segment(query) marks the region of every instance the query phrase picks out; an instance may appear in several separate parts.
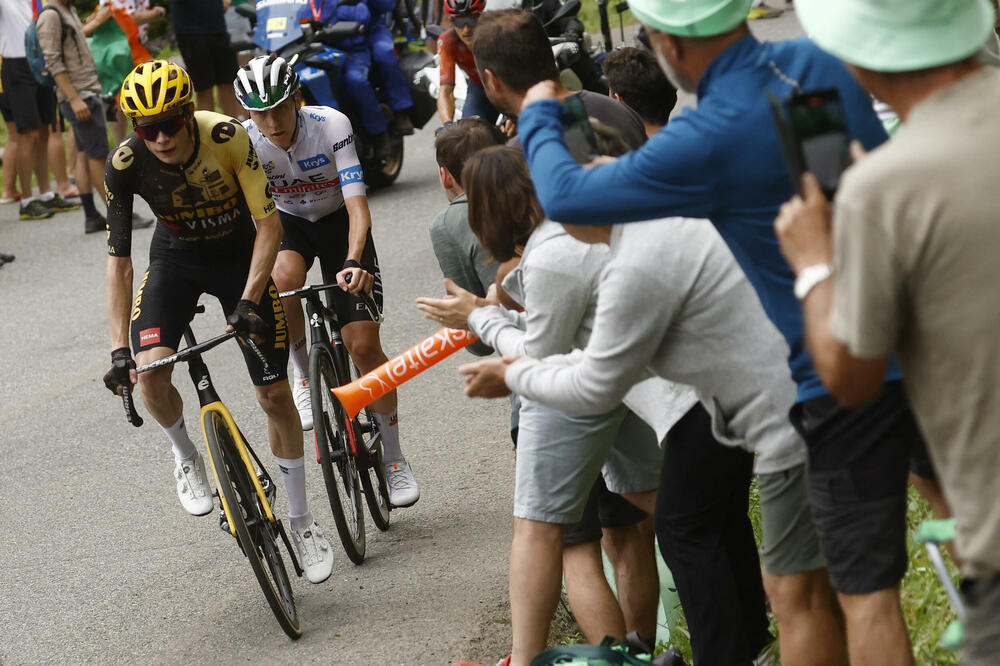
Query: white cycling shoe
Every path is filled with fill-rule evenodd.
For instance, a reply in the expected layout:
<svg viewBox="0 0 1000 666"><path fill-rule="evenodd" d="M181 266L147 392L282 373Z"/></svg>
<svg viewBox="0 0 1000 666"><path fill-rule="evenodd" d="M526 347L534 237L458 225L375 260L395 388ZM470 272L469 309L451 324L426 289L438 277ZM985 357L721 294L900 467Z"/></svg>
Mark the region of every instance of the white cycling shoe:
<svg viewBox="0 0 1000 666"><path fill-rule="evenodd" d="M417 502L420 496L419 486L408 464L404 459L400 461L383 463L389 491L389 499L392 506L398 508L410 507Z"/></svg>
<svg viewBox="0 0 1000 666"><path fill-rule="evenodd" d="M292 540L295 547L298 561L303 569L307 579L312 583L321 583L331 576L334 558L332 548L317 524L314 520L311 524L299 530L291 528Z"/></svg>
<svg viewBox="0 0 1000 666"><path fill-rule="evenodd" d="M313 415L311 403L311 394L308 379L294 375L292 389L294 402L299 413L301 423L303 431L307 431L313 429Z"/></svg>
<svg viewBox="0 0 1000 666"><path fill-rule="evenodd" d="M197 453L190 459L177 461L174 471L174 477L176 484L177 495L184 509L189 513L196 516L206 515L213 510L213 499L201 454Z"/></svg>

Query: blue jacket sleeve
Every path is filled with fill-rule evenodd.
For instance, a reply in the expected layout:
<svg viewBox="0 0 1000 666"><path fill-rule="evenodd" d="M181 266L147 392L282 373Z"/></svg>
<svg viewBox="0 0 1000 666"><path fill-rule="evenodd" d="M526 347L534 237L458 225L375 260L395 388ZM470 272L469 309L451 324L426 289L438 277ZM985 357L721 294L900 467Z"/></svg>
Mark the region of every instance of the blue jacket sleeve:
<svg viewBox="0 0 1000 666"><path fill-rule="evenodd" d="M370 10L373 16L377 17L392 11L396 5L396 0L368 0L370 6Z"/></svg>
<svg viewBox="0 0 1000 666"><path fill-rule="evenodd" d="M550 219L566 223L599 225L671 216L709 217L713 209L717 176L712 166L713 152L711 142L704 128L696 128L682 117L674 120L640 148L621 157L613 163L585 169L574 161L564 143L561 117L565 111L561 102L546 100L529 105L519 118L519 134L540 203Z"/></svg>

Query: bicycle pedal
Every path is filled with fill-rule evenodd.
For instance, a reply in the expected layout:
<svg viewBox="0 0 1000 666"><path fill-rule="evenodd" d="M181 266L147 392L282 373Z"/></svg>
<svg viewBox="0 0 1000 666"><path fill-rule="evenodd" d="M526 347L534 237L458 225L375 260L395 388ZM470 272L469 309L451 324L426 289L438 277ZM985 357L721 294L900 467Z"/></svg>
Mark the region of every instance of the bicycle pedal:
<svg viewBox="0 0 1000 666"><path fill-rule="evenodd" d="M227 534L231 534L227 518L224 510L220 509L219 512L219 522L220 530Z"/></svg>

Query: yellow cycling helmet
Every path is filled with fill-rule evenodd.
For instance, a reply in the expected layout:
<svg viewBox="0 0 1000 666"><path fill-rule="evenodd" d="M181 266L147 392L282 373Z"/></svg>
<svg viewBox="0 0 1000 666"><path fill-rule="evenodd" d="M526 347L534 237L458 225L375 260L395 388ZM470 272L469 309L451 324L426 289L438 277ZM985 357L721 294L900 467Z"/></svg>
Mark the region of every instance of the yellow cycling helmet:
<svg viewBox="0 0 1000 666"><path fill-rule="evenodd" d="M128 75L121 88L120 106L124 114L132 119L153 116L178 108L190 102L193 97L193 87L188 73L181 67L167 60L153 60L136 66Z"/></svg>

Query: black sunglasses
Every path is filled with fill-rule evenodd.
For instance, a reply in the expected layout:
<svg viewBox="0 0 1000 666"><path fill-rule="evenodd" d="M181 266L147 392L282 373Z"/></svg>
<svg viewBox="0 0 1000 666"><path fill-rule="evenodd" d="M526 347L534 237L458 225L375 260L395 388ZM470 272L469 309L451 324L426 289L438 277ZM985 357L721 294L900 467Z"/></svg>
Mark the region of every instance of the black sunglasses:
<svg viewBox="0 0 1000 666"><path fill-rule="evenodd" d="M456 28L475 27L478 22L478 16L461 16L459 17L453 17L452 22Z"/></svg>
<svg viewBox="0 0 1000 666"><path fill-rule="evenodd" d="M145 124L140 125L133 123L135 133L141 138L148 141L156 141L160 132L169 137L173 137L184 127L185 121L183 114L179 114L158 122Z"/></svg>

